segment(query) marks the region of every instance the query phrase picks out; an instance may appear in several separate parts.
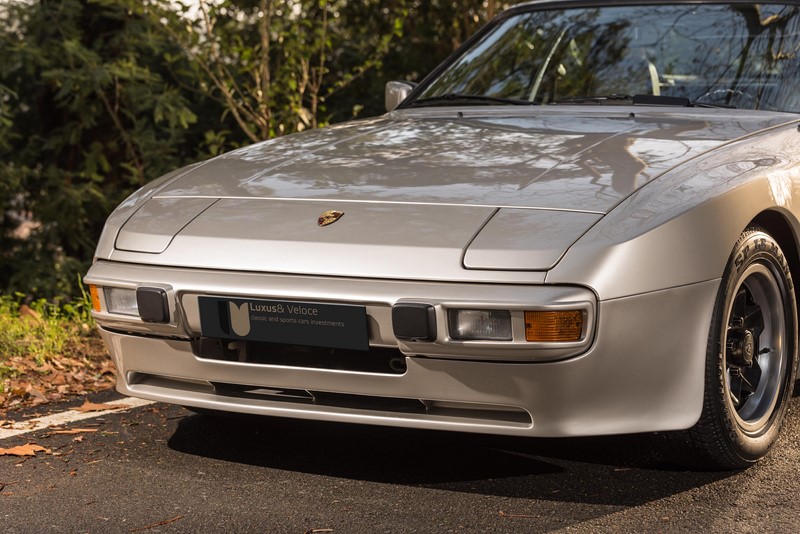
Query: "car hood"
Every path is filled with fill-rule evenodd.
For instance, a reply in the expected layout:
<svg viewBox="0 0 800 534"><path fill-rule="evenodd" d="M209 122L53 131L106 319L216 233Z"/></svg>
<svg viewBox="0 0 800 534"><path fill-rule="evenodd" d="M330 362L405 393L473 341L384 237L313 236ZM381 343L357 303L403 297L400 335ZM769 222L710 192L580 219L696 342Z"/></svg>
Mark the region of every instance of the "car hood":
<svg viewBox="0 0 800 534"><path fill-rule="evenodd" d="M672 167L729 141L786 120L786 115L758 113L736 115L720 110L696 110L691 114L645 109L635 115L609 107L596 111L561 109L536 110L512 116L488 111L410 112L313 131L247 147L201 164L157 192L120 230L111 260L138 261L147 253L147 263L220 269L351 276L454 280L471 270L544 271L554 266L570 246L618 202ZM339 222L320 228L317 218L330 209L345 213Z"/></svg>
<svg viewBox="0 0 800 534"><path fill-rule="evenodd" d="M426 110L408 111L377 119L354 122L259 143L210 160L159 192L160 197L252 198L458 204L476 206L560 209L605 213L632 192L674 166L736 138L796 118L785 114L696 108L667 111L662 108L607 107L595 108L575 107L528 108L519 112L463 109L459 111Z"/></svg>

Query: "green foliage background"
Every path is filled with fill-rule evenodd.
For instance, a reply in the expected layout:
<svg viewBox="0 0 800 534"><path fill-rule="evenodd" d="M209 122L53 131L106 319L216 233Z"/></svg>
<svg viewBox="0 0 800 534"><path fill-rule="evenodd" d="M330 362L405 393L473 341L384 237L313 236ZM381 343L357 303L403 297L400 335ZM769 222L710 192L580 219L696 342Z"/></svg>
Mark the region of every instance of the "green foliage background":
<svg viewBox="0 0 800 534"><path fill-rule="evenodd" d="M0 294L23 293L34 299L71 300L80 291L74 279L88 267L105 218L116 205L138 187L172 169L260 139L383 112L383 84L392 79L419 80L503 5L496 1L434 0L218 0L209 2L160 0L13 0L0 6Z"/></svg>

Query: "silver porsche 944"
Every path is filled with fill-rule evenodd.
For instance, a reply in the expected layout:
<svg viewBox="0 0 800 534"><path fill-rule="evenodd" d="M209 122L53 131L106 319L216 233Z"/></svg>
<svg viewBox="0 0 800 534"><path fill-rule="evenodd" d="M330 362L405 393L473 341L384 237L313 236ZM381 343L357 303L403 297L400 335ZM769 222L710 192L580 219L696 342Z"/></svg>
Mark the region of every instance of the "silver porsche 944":
<svg viewBox="0 0 800 534"><path fill-rule="evenodd" d="M391 81L386 90L387 115L266 141L172 172L134 193L109 216L88 275L96 319L119 372L118 388L122 393L203 410L520 436L557 437L657 432L689 462L715 468L744 468L765 455L777 437L794 389L798 362L797 286L800 266L800 3L617 1L539 1L510 8L485 27L418 85Z"/></svg>

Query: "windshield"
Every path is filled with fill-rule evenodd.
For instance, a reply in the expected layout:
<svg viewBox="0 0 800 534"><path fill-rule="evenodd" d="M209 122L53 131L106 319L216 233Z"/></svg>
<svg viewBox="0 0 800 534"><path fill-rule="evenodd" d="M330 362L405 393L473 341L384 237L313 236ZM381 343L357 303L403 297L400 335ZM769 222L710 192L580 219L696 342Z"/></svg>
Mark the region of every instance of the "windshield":
<svg viewBox="0 0 800 534"><path fill-rule="evenodd" d="M422 88L415 101L421 105L425 98L440 105L482 102L459 99L455 95L476 95L546 104L564 102L574 103L619 102L621 95L647 95L680 97L693 103L752 109L800 112L800 7L772 4L676 4L662 5L546 10L518 13L501 21ZM614 97L605 101L585 97Z"/></svg>

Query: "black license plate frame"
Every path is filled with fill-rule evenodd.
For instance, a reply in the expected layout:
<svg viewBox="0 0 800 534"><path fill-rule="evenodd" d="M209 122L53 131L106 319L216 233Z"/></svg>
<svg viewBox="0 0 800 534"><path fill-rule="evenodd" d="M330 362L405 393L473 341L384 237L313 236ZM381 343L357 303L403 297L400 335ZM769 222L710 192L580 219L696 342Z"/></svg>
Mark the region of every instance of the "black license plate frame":
<svg viewBox="0 0 800 534"><path fill-rule="evenodd" d="M199 296L198 301L201 324L201 334L205 337L297 345L304 345L364 351L369 350L369 339L366 307L362 305L321 303L317 302L233 297Z"/></svg>

